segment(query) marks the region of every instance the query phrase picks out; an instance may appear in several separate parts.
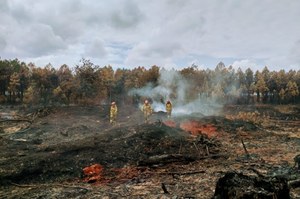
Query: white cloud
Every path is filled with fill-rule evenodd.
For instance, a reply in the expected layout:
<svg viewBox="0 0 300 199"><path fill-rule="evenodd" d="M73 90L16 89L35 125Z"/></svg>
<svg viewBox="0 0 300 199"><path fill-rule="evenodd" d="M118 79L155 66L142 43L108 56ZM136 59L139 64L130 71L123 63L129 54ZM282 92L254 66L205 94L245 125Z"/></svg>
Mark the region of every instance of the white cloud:
<svg viewBox="0 0 300 199"><path fill-rule="evenodd" d="M142 42L134 47L130 52L129 50L128 56L125 63L129 65L134 65L134 63L137 63L142 66L150 66L155 65L162 66L169 65L170 63L170 59L171 59L181 54L182 48L180 44L175 41L173 43L168 41L163 41L159 42L159 41L154 42L156 41L151 42L150 41L146 42Z"/></svg>
<svg viewBox="0 0 300 199"><path fill-rule="evenodd" d="M253 72L254 71L259 70L261 71L263 67L264 66L259 66L258 64L253 61L246 59L242 60L239 60L235 61L231 64L229 65L232 65L235 70L238 70L236 69L240 68L244 71L245 71L249 68L251 68Z"/></svg>
<svg viewBox="0 0 300 199"><path fill-rule="evenodd" d="M127 4L123 4L122 7L118 6L118 9L114 10L111 15L112 26L114 27L123 29L124 28L129 28L137 26L141 21L143 19L143 15L136 4L130 1L129 0Z"/></svg>
<svg viewBox="0 0 300 199"><path fill-rule="evenodd" d="M89 44L84 47L86 47L85 51L85 55L88 57L94 57L98 58L98 57L102 58L105 57L107 52L106 51L104 47L104 46L103 42L99 39L96 39Z"/></svg>
<svg viewBox="0 0 300 199"><path fill-rule="evenodd" d="M32 0L1 0L0 5L0 50L1 58L18 58L26 60L37 60L42 66L50 62L55 66L65 64L72 66L82 57L90 57L92 62L101 66L112 64L124 67L150 66L155 65L166 67L182 67L189 66L196 61L197 66L214 68L218 62L223 61L228 65L233 64L242 67L250 66L256 68L267 66L271 69L286 68L296 68L300 66L299 53L300 29L298 25L300 1L296 0L282 1L260 0L246 1L230 0L226 1L212 0L191 0L187 1L173 0L152 1L126 0L97 1L69 0L52 1L42 0L38 1Z"/></svg>

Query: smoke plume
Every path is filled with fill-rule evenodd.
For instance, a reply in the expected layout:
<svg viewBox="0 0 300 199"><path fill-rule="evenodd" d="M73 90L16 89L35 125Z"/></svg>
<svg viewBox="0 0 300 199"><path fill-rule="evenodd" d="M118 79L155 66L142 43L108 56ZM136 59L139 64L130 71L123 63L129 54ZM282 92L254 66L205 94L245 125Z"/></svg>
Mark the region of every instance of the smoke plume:
<svg viewBox="0 0 300 199"><path fill-rule="evenodd" d="M206 93L193 93L195 97L191 99L188 93L194 92L198 92L191 90L196 85L188 79L184 78L178 71L161 69L157 87L152 85L153 84L149 84L142 88L134 89L130 90L129 95L135 96L139 96L145 99L150 99L152 107L155 112L164 111L165 113L165 104L169 99L173 105L172 115L175 116L190 114L201 117L201 116L218 115L224 105L218 100L218 96L223 92L218 92L218 86L220 86L220 80L218 84L212 84L215 86L210 90L212 91L210 94ZM143 102L141 100L140 105L141 108Z"/></svg>

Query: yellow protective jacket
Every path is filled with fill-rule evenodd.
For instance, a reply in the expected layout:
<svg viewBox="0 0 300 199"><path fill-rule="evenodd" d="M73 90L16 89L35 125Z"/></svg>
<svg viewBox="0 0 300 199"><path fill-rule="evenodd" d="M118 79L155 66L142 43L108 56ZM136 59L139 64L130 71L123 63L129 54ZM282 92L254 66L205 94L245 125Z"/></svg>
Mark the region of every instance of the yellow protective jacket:
<svg viewBox="0 0 300 199"><path fill-rule="evenodd" d="M116 116L118 111L118 109L116 105L112 105L110 109L110 116L111 118Z"/></svg>
<svg viewBox="0 0 300 199"><path fill-rule="evenodd" d="M150 115L151 115L153 110L152 109L151 105L149 104L144 104L142 110L144 113L144 114L149 116Z"/></svg>
<svg viewBox="0 0 300 199"><path fill-rule="evenodd" d="M172 110L172 104L171 103L167 103L166 106L166 110L167 112L171 112Z"/></svg>

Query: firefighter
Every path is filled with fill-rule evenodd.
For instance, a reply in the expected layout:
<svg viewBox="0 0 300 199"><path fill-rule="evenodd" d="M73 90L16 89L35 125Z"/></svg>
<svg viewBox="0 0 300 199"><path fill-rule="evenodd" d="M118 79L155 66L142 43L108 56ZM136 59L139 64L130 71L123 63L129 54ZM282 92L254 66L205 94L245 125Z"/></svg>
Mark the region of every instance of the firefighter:
<svg viewBox="0 0 300 199"><path fill-rule="evenodd" d="M172 109L172 103L168 100L166 104L167 117L170 118L171 117Z"/></svg>
<svg viewBox="0 0 300 199"><path fill-rule="evenodd" d="M143 105L142 110L144 114L144 119L145 123L148 123L149 122L149 118L152 114L153 111L151 106L148 100L145 100Z"/></svg>
<svg viewBox="0 0 300 199"><path fill-rule="evenodd" d="M113 102L111 103L110 112L110 122L111 124L115 124L116 123L116 119L118 110L117 106L115 102Z"/></svg>

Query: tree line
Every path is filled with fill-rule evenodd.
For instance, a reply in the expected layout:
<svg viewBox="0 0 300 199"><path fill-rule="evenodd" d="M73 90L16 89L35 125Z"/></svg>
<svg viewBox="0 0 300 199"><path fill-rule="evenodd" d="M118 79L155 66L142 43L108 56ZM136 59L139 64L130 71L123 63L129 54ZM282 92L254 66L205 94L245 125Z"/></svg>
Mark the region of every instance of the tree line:
<svg viewBox="0 0 300 199"><path fill-rule="evenodd" d="M136 103L136 97L127 95L128 91L134 88L142 88L150 83L153 85L159 85L160 71L166 70L155 65L148 69L144 67L138 67L131 69L119 68L115 70L110 65L102 67L94 64L89 60L85 59L80 60L79 64L72 68L64 64L56 70L50 63L44 67L38 67L31 63L27 64L16 59L10 60L0 60L0 104L22 104L27 106L34 105L76 104L83 105L107 104L112 101L116 101L119 103ZM190 100L196 99L199 95L209 97L214 96L218 96L219 100L235 104L253 104L257 103L274 104L295 104L300 102L299 88L300 86L300 71L291 70L287 72L285 70L275 71L270 71L266 66L262 70L252 71L250 67L244 71L240 68L236 70L231 66L227 67L221 62L213 70L209 69L199 69L197 65L193 65L177 71L191 86L186 92Z"/></svg>

